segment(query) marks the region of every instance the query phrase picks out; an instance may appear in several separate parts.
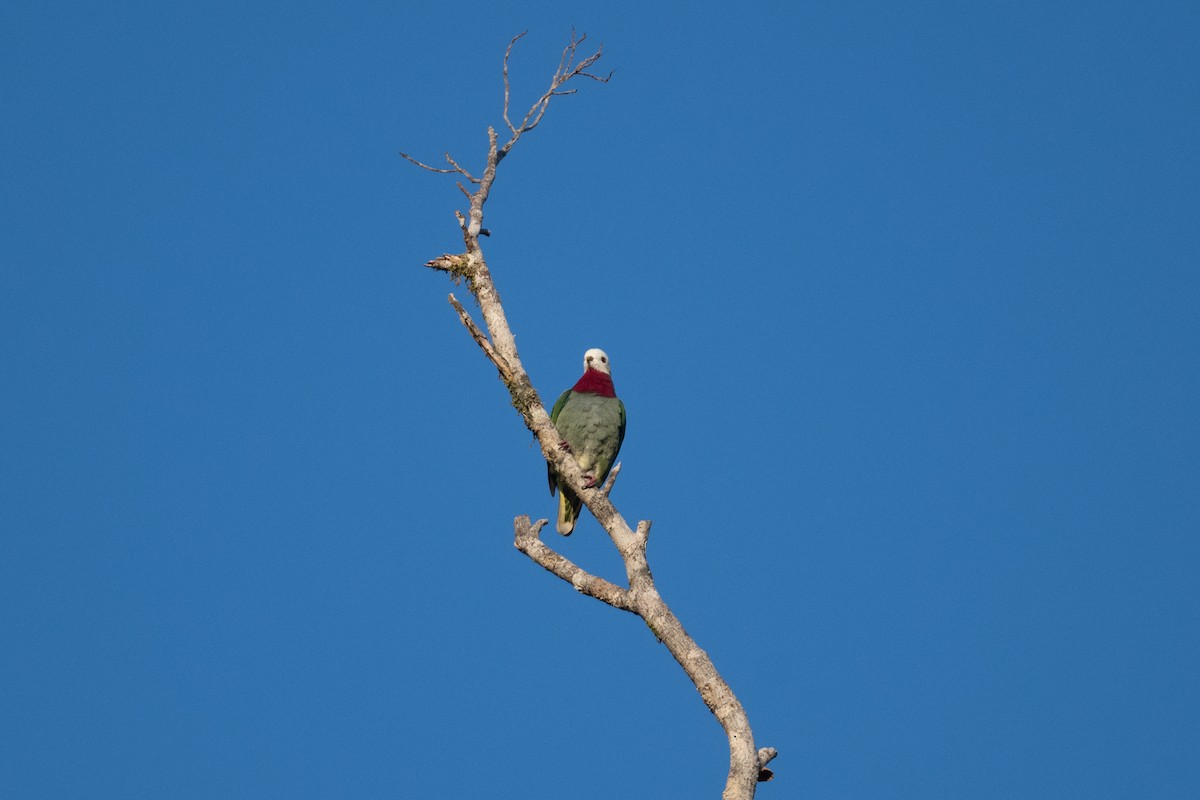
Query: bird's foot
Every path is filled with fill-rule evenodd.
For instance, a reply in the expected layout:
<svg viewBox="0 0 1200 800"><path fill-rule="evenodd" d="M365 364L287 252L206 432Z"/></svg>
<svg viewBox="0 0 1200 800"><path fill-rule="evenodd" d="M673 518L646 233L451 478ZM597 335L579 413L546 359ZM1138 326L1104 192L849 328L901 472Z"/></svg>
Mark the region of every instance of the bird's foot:
<svg viewBox="0 0 1200 800"><path fill-rule="evenodd" d="M571 447L568 441L564 439L559 441L558 446L560 450L567 452L571 452Z"/></svg>
<svg viewBox="0 0 1200 800"><path fill-rule="evenodd" d="M596 484L596 477L588 473L583 474L583 483L586 488L594 488Z"/></svg>

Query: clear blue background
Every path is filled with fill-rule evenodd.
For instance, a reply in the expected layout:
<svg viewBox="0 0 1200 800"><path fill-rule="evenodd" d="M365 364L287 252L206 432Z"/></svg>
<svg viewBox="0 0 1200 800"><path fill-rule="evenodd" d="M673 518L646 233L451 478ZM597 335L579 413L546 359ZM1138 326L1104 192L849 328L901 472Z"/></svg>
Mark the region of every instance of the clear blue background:
<svg viewBox="0 0 1200 800"><path fill-rule="evenodd" d="M396 151L480 167L487 124L500 124L500 59L510 36L529 27L512 60L515 105L542 92L572 25L605 45L611 85L581 84L504 163L488 213L487 254L535 385L550 399L576 379L586 347L606 348L631 419L614 500L629 520L654 519L650 553L660 589L747 705L758 742L781 750L763 798L1194 798L1200 796L1200 321L1200 9L1193 2L696 4L430 3L16 3L0 7L0 796L8 798L718 797L728 764L725 738L676 664L637 619L580 596L511 548L513 516L553 514L541 459L495 376L446 303L449 281L419 265L460 247L453 180L414 169ZM619 580L621 562L591 517L557 547L588 569Z"/></svg>

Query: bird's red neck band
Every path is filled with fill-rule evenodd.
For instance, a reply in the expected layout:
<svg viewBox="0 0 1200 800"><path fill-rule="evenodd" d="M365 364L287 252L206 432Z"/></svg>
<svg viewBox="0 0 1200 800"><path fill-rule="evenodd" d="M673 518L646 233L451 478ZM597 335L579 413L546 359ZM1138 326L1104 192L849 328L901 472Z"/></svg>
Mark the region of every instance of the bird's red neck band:
<svg viewBox="0 0 1200 800"><path fill-rule="evenodd" d="M609 398L615 398L616 396L611 376L595 369L587 369L577 383L572 387L572 391L579 393L593 394Z"/></svg>

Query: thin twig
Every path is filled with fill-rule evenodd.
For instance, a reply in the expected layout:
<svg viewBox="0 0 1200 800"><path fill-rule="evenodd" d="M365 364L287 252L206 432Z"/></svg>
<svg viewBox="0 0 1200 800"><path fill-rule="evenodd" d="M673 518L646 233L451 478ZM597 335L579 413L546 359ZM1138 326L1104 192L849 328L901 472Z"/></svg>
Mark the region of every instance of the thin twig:
<svg viewBox="0 0 1200 800"><path fill-rule="evenodd" d="M476 342L501 373L502 377L507 381L512 379L512 369L503 358L497 353L483 332L479 328L452 292L448 297L450 303L458 313L462 322Z"/></svg>
<svg viewBox="0 0 1200 800"><path fill-rule="evenodd" d="M605 482L601 488L601 490L606 496L610 494L614 484L621 469L621 462L619 462L613 466Z"/></svg>
<svg viewBox="0 0 1200 800"><path fill-rule="evenodd" d="M516 42L527 34L528 29L515 36L511 39L507 47L503 61L504 96L503 113L503 118L508 128L515 134L517 130L510 121L509 117L510 95L510 87L508 67L512 49Z"/></svg>
<svg viewBox="0 0 1200 800"><path fill-rule="evenodd" d="M405 159L421 168L435 173L444 174L451 174L459 171L455 169L447 169L437 168L424 163L403 152L398 153Z"/></svg>
<svg viewBox="0 0 1200 800"><path fill-rule="evenodd" d="M477 184L481 181L469 173L466 169L462 167L451 157L449 153L445 153L444 157L452 168L448 169L434 167L418 160L407 153L400 152L399 155L410 162L423 169L440 174L459 174L463 176L470 182Z"/></svg>
<svg viewBox="0 0 1200 800"><path fill-rule="evenodd" d="M498 151L498 160L503 158L521 136L537 127L544 115L552 98L556 96L576 93L575 89L564 90L560 88L574 77L586 77L605 84L612 76L612 71L606 76L595 75L587 70L603 56L603 44L593 53L575 64L575 59L578 47L588 38L586 34L577 38L573 28L571 40L564 49L548 90L530 106L519 127L512 124L509 115L509 85L507 73L507 63L512 46L524 33L520 34L512 40L506 53L504 66L505 78L505 96L504 119L512 134L510 138Z"/></svg>
<svg viewBox="0 0 1200 800"><path fill-rule="evenodd" d="M475 184L480 183L480 179L475 177L462 167L451 157L449 153L445 153L445 157L448 163L452 165L455 171L462 175L469 181Z"/></svg>

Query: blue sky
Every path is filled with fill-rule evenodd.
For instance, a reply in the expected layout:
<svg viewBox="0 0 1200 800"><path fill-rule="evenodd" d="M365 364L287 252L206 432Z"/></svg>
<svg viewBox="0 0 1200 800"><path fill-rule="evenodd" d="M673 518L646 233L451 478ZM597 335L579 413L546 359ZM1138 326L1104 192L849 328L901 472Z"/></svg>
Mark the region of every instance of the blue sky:
<svg viewBox="0 0 1200 800"><path fill-rule="evenodd" d="M488 210L486 251L526 364L545 399L573 383L587 347L606 349L630 418L614 500L629 520L654 519L649 552L660 590L748 707L757 740L782 752L760 798L1191 798L1200 795L1200 433L1197 367L1200 356L1200 11L1191 3L662 4L70 4L7 2L0 11L0 718L0 796L19 798L717 797L728 765L725 738L676 664L637 619L578 595L511 548L513 516L554 514L541 459L495 376L447 306L448 281L419 265L459 246L454 181L407 166L396 151L480 166L487 124L500 124L500 58L510 36L529 28L512 59L515 104L531 102L543 90L572 25L604 44L613 82L555 101L544 123L505 160ZM572 538L551 542L588 570L619 580L620 558L587 515Z"/></svg>

